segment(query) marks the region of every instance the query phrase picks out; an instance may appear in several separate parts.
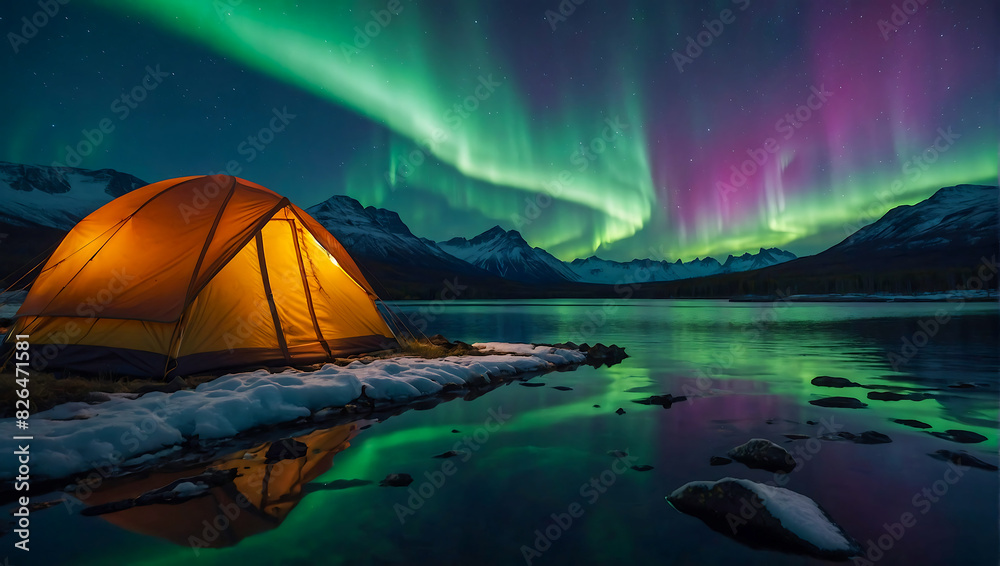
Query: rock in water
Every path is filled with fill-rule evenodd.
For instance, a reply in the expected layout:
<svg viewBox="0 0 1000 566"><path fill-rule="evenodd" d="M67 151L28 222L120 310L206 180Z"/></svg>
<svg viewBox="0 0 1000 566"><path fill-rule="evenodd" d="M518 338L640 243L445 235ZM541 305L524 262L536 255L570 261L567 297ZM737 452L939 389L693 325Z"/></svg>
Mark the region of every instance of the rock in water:
<svg viewBox="0 0 1000 566"><path fill-rule="evenodd" d="M926 429L932 428L931 425L918 420L910 419L893 419L893 422L903 425L915 428Z"/></svg>
<svg viewBox="0 0 1000 566"><path fill-rule="evenodd" d="M467 453L463 451L453 450L449 450L449 451L433 456L433 458L445 459L466 454Z"/></svg>
<svg viewBox="0 0 1000 566"><path fill-rule="evenodd" d="M654 467L650 465L632 465L631 469L636 471L643 472L652 470Z"/></svg>
<svg viewBox="0 0 1000 566"><path fill-rule="evenodd" d="M845 378L826 376L818 376L811 380L812 385L816 386L840 388L849 387L861 387L861 385Z"/></svg>
<svg viewBox="0 0 1000 566"><path fill-rule="evenodd" d="M876 431L865 431L852 440L856 443L861 444L878 444L891 443L892 441L890 437Z"/></svg>
<svg viewBox="0 0 1000 566"><path fill-rule="evenodd" d="M756 438L730 450L727 454L728 457L751 468L784 473L790 472L795 468L796 464L791 454L780 446L766 439Z"/></svg>
<svg viewBox="0 0 1000 566"><path fill-rule="evenodd" d="M910 400L913 401L921 401L930 397L929 395L921 393L910 393L904 394L888 391L884 392L876 391L872 391L867 394L868 398L873 400L892 401Z"/></svg>
<svg viewBox="0 0 1000 566"><path fill-rule="evenodd" d="M801 434L785 434L784 436L792 440L803 440L811 438L810 436Z"/></svg>
<svg viewBox="0 0 1000 566"><path fill-rule="evenodd" d="M617 413L615 414L621 415L626 414L626 412L623 408L619 407L615 412Z"/></svg>
<svg viewBox="0 0 1000 566"><path fill-rule="evenodd" d="M855 398L849 397L844 397L836 396L810 400L809 403L816 406L838 408L863 408L868 406L867 404L862 402Z"/></svg>
<svg viewBox="0 0 1000 566"><path fill-rule="evenodd" d="M412 475L405 473L389 473L384 479L379 482L379 486L388 487L404 487L410 485L413 481Z"/></svg>
<svg viewBox="0 0 1000 566"><path fill-rule="evenodd" d="M829 560L846 560L861 553L861 547L812 499L788 489L773 487L743 479L724 478L716 482L698 481L685 484L665 498L677 510L700 519L714 530L752 548L763 548Z"/></svg>
<svg viewBox="0 0 1000 566"><path fill-rule="evenodd" d="M718 466L730 464L732 460L728 458L716 456L712 456L709 462L711 466Z"/></svg>
<svg viewBox="0 0 1000 566"><path fill-rule="evenodd" d="M947 440L959 443L978 443L987 440L987 437L974 432L958 429L949 429L944 432L930 432L931 435Z"/></svg>
<svg viewBox="0 0 1000 566"><path fill-rule="evenodd" d="M966 452L955 452L941 449L943 450L938 450L933 454L929 455L940 460L951 462L958 466L971 467L992 471L997 471L998 467L981 460Z"/></svg>
<svg viewBox="0 0 1000 566"><path fill-rule="evenodd" d="M653 395L647 398L632 401L636 403L647 405L659 405L666 409L670 408L673 403L684 401L688 398L685 396L679 396L675 397L670 394L664 395Z"/></svg>

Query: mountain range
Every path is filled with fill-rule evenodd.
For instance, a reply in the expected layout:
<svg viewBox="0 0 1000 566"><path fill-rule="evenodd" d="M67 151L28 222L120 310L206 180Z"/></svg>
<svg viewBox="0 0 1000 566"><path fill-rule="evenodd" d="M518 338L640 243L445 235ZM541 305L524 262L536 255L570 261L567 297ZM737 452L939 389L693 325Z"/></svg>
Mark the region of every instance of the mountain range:
<svg viewBox="0 0 1000 566"><path fill-rule="evenodd" d="M941 189L929 199L911 206L899 206L824 252L804 258L774 247L727 258L722 262L707 256L689 262L643 259L621 262L592 257L565 262L526 242L519 232L496 226L472 238L456 237L439 243L414 235L395 211L362 205L348 196L336 195L305 210L341 241L381 294L393 298L433 298L444 288L458 286L466 290L463 298L507 297L613 296L612 286L625 282L645 282L641 296L725 296L774 292L782 281L792 282L804 292L852 292L858 288L892 287L893 292L951 285L965 268L997 247L997 187L961 185ZM7 205L0 213L0 265L7 285L24 272L24 264L39 261L73 225L96 208L146 183L137 177L109 169L93 170L28 165L0 162L0 193ZM905 276L917 277L906 284Z"/></svg>

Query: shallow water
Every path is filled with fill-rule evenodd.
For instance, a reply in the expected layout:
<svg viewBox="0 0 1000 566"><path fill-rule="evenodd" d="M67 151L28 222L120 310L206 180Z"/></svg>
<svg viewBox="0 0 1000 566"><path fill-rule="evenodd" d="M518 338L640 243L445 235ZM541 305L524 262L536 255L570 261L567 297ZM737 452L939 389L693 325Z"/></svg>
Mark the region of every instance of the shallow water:
<svg viewBox="0 0 1000 566"><path fill-rule="evenodd" d="M766 482L777 476L738 464L710 467L707 460L755 436L771 439L794 452L802 463L782 484L813 499L866 548L907 512L917 521L896 540L884 537L879 564L998 564L998 472L963 468L961 477L947 475L948 465L927 455L939 449L965 450L989 462L997 463L998 320L996 304L808 304L730 303L723 301L612 301L575 301L400 303L395 306L406 317L454 340L616 343L631 355L620 365L546 374L532 379L546 387L504 386L471 400L456 399L425 410L410 410L362 430L348 426L304 436L316 465L310 469L287 468L273 476L269 493L279 502L262 513L248 511L211 544L230 547L193 549L167 541L179 525L203 541L211 536L213 515L159 505L148 512L86 517L61 505L33 513L31 554L9 551L12 564L525 564L525 548L533 547L532 564L822 564L817 560L743 546L666 504L663 497L688 481L737 477ZM884 390L925 391L933 397L919 401L875 401L864 398L869 389L829 389L809 384L818 375L840 376ZM872 445L812 440L785 442L784 433L816 435L829 426L856 433L872 429L890 435L892 444ZM889 421L894 418L920 419L937 430L962 429L984 434L987 442L961 445ZM935 313L952 316L899 370L892 369L886 353L900 350L904 337L922 344L920 323L932 331ZM416 479L408 489L345 485L341 480L378 480L393 472L407 472ZM856 396L870 406L858 410L815 407L808 400L835 395ZM690 397L668 409L631 402L662 392ZM624 470L606 451L623 449L651 471ZM431 458L452 448L468 452L449 459ZM958 382L982 384L974 388L949 388ZM9 550L15 540L8 533L0 542ZM153 476L150 485L169 483ZM125 484L123 493L142 487Z"/></svg>

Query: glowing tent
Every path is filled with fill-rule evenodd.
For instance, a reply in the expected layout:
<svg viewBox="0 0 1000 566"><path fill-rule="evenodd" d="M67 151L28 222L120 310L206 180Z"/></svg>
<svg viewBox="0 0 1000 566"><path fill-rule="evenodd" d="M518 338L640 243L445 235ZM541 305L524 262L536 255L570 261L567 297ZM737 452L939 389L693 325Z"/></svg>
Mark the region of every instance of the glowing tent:
<svg viewBox="0 0 1000 566"><path fill-rule="evenodd" d="M378 298L342 245L308 214L271 190L239 178L219 175L178 178L155 183L125 194L81 220L65 237L37 277L19 311L9 336L30 334L33 365L96 372L166 376L255 364L302 364L328 360L336 356L394 347L398 344L373 302Z"/></svg>

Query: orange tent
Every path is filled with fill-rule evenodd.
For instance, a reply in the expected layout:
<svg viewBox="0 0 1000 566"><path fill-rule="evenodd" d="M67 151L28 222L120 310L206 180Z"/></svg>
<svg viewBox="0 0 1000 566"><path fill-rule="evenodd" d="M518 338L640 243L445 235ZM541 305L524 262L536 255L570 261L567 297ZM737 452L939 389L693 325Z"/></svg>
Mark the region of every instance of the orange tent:
<svg viewBox="0 0 1000 566"><path fill-rule="evenodd" d="M373 302L378 298L342 245L307 213L273 191L240 178L220 175L178 178L154 183L123 195L84 218L68 233L37 277L19 311L8 340L19 334L29 334L35 368L42 359L47 367L126 374L168 376L252 364L314 363L342 355L393 347L398 344Z"/></svg>

